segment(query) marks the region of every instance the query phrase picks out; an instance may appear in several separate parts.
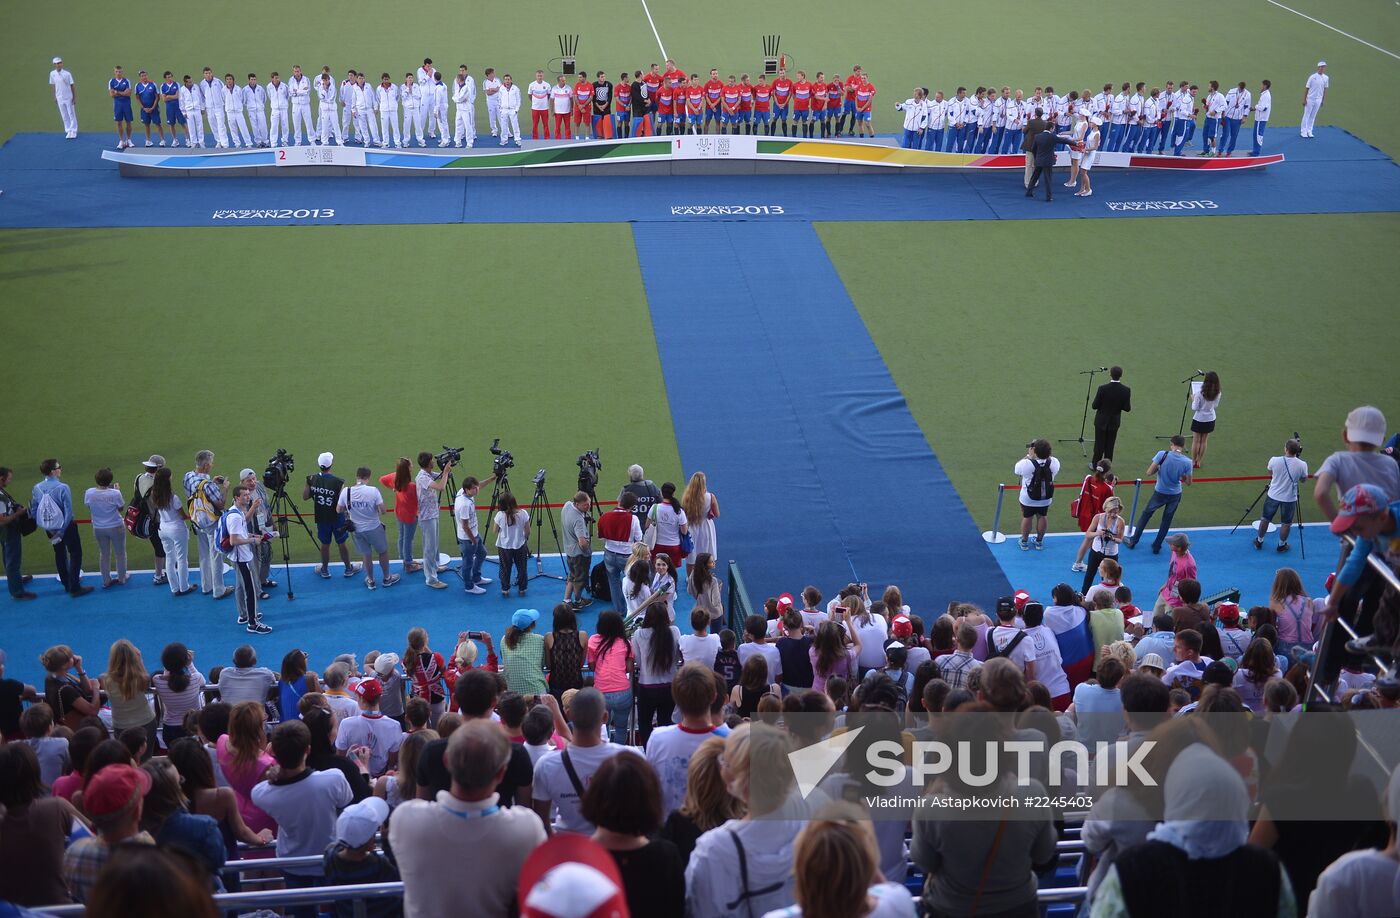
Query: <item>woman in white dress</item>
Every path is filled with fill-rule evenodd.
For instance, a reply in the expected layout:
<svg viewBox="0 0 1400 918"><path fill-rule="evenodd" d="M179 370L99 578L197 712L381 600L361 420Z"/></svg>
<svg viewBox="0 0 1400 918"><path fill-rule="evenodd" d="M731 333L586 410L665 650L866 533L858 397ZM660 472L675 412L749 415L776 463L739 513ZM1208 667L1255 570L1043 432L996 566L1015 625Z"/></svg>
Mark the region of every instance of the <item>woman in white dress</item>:
<svg viewBox="0 0 1400 918"><path fill-rule="evenodd" d="M1200 390L1193 389L1190 404L1193 413L1191 429L1193 435L1191 449L1194 468L1202 468L1206 454L1208 438L1215 428L1217 407L1221 397L1221 386L1218 374L1213 370L1205 373Z"/></svg>
<svg viewBox="0 0 1400 918"><path fill-rule="evenodd" d="M694 541L694 550L686 559L687 566L694 564L699 554L706 553L713 558L718 558L715 523L720 511L715 495L708 491L706 475L698 470L691 476L683 494L681 503L689 523L688 531Z"/></svg>

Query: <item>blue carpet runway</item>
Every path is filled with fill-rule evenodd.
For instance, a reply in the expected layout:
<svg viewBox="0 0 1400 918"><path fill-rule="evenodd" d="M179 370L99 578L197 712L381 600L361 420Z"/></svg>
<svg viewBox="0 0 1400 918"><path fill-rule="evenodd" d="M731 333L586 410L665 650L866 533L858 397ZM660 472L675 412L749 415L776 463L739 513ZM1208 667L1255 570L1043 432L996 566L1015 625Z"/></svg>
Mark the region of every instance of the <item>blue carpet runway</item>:
<svg viewBox="0 0 1400 918"><path fill-rule="evenodd" d="M1311 142L1280 130L1266 149L1287 154L1287 162L1261 170L1230 174L1106 171L1097 176L1095 196L1086 199L1064 194L1052 205L1026 200L1014 173L983 173L774 176L615 177L265 178L124 179L99 155L111 138L87 134L72 142L51 134L20 134L0 148L0 228L142 226L637 222L917 220L973 220L1194 215L1234 215L1400 211L1400 168L1380 151L1340 129L1326 128Z"/></svg>

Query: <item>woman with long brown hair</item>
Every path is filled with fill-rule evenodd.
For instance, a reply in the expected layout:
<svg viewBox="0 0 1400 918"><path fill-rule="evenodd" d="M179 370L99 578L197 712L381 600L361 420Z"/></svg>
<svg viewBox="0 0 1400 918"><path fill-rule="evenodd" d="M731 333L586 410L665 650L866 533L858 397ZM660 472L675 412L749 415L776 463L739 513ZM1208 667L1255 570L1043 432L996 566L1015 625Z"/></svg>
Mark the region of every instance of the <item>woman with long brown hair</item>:
<svg viewBox="0 0 1400 918"><path fill-rule="evenodd" d="M1202 467L1206 453L1208 439L1216 425L1216 410L1221 397L1221 388L1220 379L1215 370L1205 372L1200 389L1192 391L1190 406L1193 412L1191 427L1192 435L1191 454L1194 469Z"/></svg>
<svg viewBox="0 0 1400 918"><path fill-rule="evenodd" d="M494 519L503 597L509 597L511 582L511 567L515 567L517 593L522 597L526 594L528 583L527 563L528 559L528 541L531 527L529 514L520 510L517 499L508 491L500 496Z"/></svg>
<svg viewBox="0 0 1400 918"><path fill-rule="evenodd" d="M398 549L404 573L420 572L422 565L414 562L413 545L418 526L418 497L411 461L406 457L399 457L394 472L381 476L379 481L382 486L391 489L395 495L394 512L398 527Z"/></svg>
<svg viewBox="0 0 1400 918"><path fill-rule="evenodd" d="M1295 645L1310 648L1316 639L1320 617L1306 591L1296 570L1285 567L1277 570L1272 587L1269 606L1275 614L1275 622L1279 635L1278 653L1288 656Z"/></svg>
<svg viewBox="0 0 1400 918"><path fill-rule="evenodd" d="M158 749L155 712L147 698L147 693L151 688L151 679L144 665L141 653L131 642L123 638L113 643L110 649L107 670L99 680L108 697L112 713L112 732L118 736L126 729L141 728L146 732L148 757Z"/></svg>
<svg viewBox="0 0 1400 918"><path fill-rule="evenodd" d="M175 495L172 484L172 473L168 467L162 466L154 471L152 485L147 498L151 509L159 523L159 536L167 558L166 565L167 577L172 594L178 596L191 594L196 588L189 583L188 540L189 534L186 522L188 518L183 502Z"/></svg>
<svg viewBox="0 0 1400 918"><path fill-rule="evenodd" d="M252 801L251 792L254 786L262 780L274 763L273 757L267 752L266 717L264 706L260 702L246 701L234 705L229 716L229 732L216 741L216 756L220 767L229 785L235 792L240 814L248 828L257 833L265 829L276 831L277 823Z"/></svg>

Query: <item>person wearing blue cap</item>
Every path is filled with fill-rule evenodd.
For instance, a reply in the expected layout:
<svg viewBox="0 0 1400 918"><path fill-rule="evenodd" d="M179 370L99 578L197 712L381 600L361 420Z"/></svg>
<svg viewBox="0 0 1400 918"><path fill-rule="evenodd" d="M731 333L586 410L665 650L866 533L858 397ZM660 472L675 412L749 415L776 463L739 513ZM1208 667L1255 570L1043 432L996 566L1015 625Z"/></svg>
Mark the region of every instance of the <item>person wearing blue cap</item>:
<svg viewBox="0 0 1400 918"><path fill-rule="evenodd" d="M503 637L502 646L502 670L505 676L508 691L517 692L523 695L544 695L548 690L543 667L545 638L534 630L541 615L536 609L518 609L512 614L510 626Z"/></svg>

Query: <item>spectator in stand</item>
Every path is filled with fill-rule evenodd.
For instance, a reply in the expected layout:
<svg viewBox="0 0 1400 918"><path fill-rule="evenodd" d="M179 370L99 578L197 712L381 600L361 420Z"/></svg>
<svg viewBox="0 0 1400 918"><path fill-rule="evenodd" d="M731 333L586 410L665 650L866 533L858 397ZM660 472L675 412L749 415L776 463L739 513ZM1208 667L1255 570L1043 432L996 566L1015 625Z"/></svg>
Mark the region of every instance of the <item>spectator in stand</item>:
<svg viewBox="0 0 1400 918"><path fill-rule="evenodd" d="M1400 546L1400 500L1387 501L1384 491L1376 485L1365 484L1356 486L1346 493L1338 513L1330 527L1335 535L1351 534L1356 539L1354 547L1335 577L1326 603L1325 614L1333 618L1338 614L1344 601L1361 578L1371 555L1375 554L1394 569L1400 560L1397 556ZM1347 643L1346 648L1351 653L1394 653L1396 644L1400 644L1393 601L1381 601L1373 618L1374 632ZM1374 591L1381 592L1378 582Z"/></svg>
<svg viewBox="0 0 1400 918"><path fill-rule="evenodd" d="M1228 658L1238 664L1248 648L1252 639L1250 632L1241 626L1239 605L1229 602L1222 602L1217 605L1215 613L1217 637L1221 645L1221 659Z"/></svg>
<svg viewBox="0 0 1400 918"><path fill-rule="evenodd" d="M140 828L144 795L150 790L150 777L143 771L131 764L110 764L94 774L84 790L83 808L90 819L95 836L84 837L72 843L63 855L64 880L74 903L84 903L113 851L125 843L154 844L154 840Z"/></svg>
<svg viewBox="0 0 1400 918"><path fill-rule="evenodd" d="M64 849L70 834L83 818L66 799L47 796L48 790L43 783L38 759L29 745L18 742L0 743L0 899L21 906L59 905L72 902L64 878Z"/></svg>
<svg viewBox="0 0 1400 918"><path fill-rule="evenodd" d="M1294 898L1288 875L1274 853L1247 844L1249 796L1244 782L1228 763L1203 743L1194 743L1182 751L1168 769L1164 787L1165 821L1152 830L1146 842L1122 852L1107 873L1091 906L1094 916L1182 915L1200 913L1199 895L1208 888L1212 914L1234 915L1250 909L1265 914L1294 915ZM1229 882L1212 882L1211 877L1229 877ZM1162 883L1163 876L1174 877L1174 882Z"/></svg>
<svg viewBox="0 0 1400 918"><path fill-rule="evenodd" d="M1007 603L997 603L998 626L988 634L988 663L994 658L1005 658L1023 670L1026 681L1036 678L1036 651L1034 642L1018 623L1019 617L1015 606Z"/></svg>
<svg viewBox="0 0 1400 918"><path fill-rule="evenodd" d="M745 622L745 640L738 648L740 665L746 664L749 658L756 656L762 656L767 664L768 681L778 681L781 676L781 659L775 643L768 643L766 622L761 616L749 615Z"/></svg>
<svg viewBox="0 0 1400 918"><path fill-rule="evenodd" d="M502 669L508 689L526 695L547 693L548 687L544 672L545 638L535 631L539 618L539 611L532 609L518 609L513 613L510 625L503 638Z"/></svg>
<svg viewBox="0 0 1400 918"><path fill-rule="evenodd" d="M1279 537L1276 549L1280 553L1289 551L1288 538L1297 507L1301 481L1308 479L1308 464L1300 458L1302 447L1299 440L1291 438L1285 442L1283 455L1272 457L1267 464L1267 469L1271 474L1271 481L1268 487L1254 545L1257 550L1262 549L1268 527L1277 514L1280 519Z"/></svg>
<svg viewBox="0 0 1400 918"><path fill-rule="evenodd" d="M444 676L449 695L449 712L456 712L455 687L462 674L477 668L478 651L475 642L466 636L471 632L459 632L458 641L452 657L449 661ZM487 648L487 659L481 668L493 673L498 670L498 661L488 632L476 632Z"/></svg>
<svg viewBox="0 0 1400 918"><path fill-rule="evenodd" d="M472 670L459 679L454 693L462 717L466 724L484 722L505 736L501 726L491 722L500 693L497 675L481 670ZM502 807L520 806L527 810L532 799L533 768L530 756L523 743L510 743L504 774L494 787ZM453 778L447 758L448 744L462 728L458 728L451 736L431 742L421 753L417 770L417 782L420 800L440 799L438 795L452 787Z"/></svg>
<svg viewBox="0 0 1400 918"><path fill-rule="evenodd" d="M1135 645L1135 654L1139 662L1149 654L1155 653L1164 659L1171 658L1174 641L1174 628L1170 613L1162 612L1153 614L1151 631L1145 634Z"/></svg>
<svg viewBox="0 0 1400 918"><path fill-rule="evenodd" d="M23 702L36 702L38 698L37 690L34 686L15 679L4 678L7 656L4 650L0 648L0 740L11 741L22 738L19 724Z"/></svg>
<svg viewBox="0 0 1400 918"><path fill-rule="evenodd" d="M205 683L204 677L194 666L194 653L181 643L176 642L167 645L162 651L161 660L164 671L151 678L151 686L164 711L161 728L163 743L167 749L174 741L187 734L184 724L186 715L202 706L202 690Z"/></svg>
<svg viewBox="0 0 1400 918"><path fill-rule="evenodd" d="M409 683L410 696L421 698L430 705L431 713L430 723L434 723L446 709L446 697L444 685L445 664L441 655L431 650L428 645L428 632L422 628L413 628L408 632L407 645L403 659L405 673Z"/></svg>
<svg viewBox="0 0 1400 918"><path fill-rule="evenodd" d="M278 703L282 721L299 719L298 700L308 692L317 692L321 690L316 675L308 671L309 658L307 653L295 647L285 655L281 665Z"/></svg>
<svg viewBox="0 0 1400 918"><path fill-rule="evenodd" d="M46 673L44 683L44 699L55 722L73 729L80 727L83 718L97 716L101 708L100 687L97 680L88 678L84 670L81 656L73 653L68 645L57 645L45 651L39 659Z"/></svg>
<svg viewBox="0 0 1400 918"><path fill-rule="evenodd" d="M780 670L782 674L782 692L784 696L812 688L814 677L811 656L813 637L804 633L801 613L789 606L783 615L784 636L779 638L776 643L780 661Z"/></svg>
<svg viewBox="0 0 1400 918"><path fill-rule="evenodd" d="M957 649L951 654L939 657L935 662L941 679L952 689L966 688L972 674L980 668L982 663L973 656L973 649L977 641L978 635L976 628L964 619L958 624L956 632Z"/></svg>
<svg viewBox="0 0 1400 918"><path fill-rule="evenodd" d="M1184 604L1178 593L1180 581L1197 579L1197 564L1190 552L1190 539L1183 533L1176 533L1167 540L1171 548L1168 577L1158 592L1154 608L1154 615L1161 611L1173 611Z"/></svg>
<svg viewBox="0 0 1400 918"><path fill-rule="evenodd" d="M632 652L638 666L637 683L638 745L645 746L652 730L653 716L656 723L664 726L671 723L675 702L672 696L672 683L681 662L679 630L668 619L665 604L658 595L647 604L641 625L632 636Z"/></svg>
<svg viewBox="0 0 1400 918"><path fill-rule="evenodd" d="M843 602L843 609L840 613L839 623L847 632L856 646L859 675L863 678L865 671L884 665L884 646L888 638L889 625L882 609L878 609L875 604L870 604L861 596L848 596Z"/></svg>
<svg viewBox="0 0 1400 918"><path fill-rule="evenodd" d="M712 669L720 648L720 636L716 633L711 633L712 618L709 611L697 603L691 613L692 634L681 635L680 646L683 660L700 662Z"/></svg>
<svg viewBox="0 0 1400 918"><path fill-rule="evenodd" d="M1071 571L1092 573L1097 567L1091 560L1087 564L1083 561L1085 553L1097 542L1106 540L1105 535L1117 534L1118 538L1112 545L1112 554L1116 554L1117 541L1121 541L1122 527L1118 514L1114 514L1113 523L1118 523L1116 533L1102 534L1101 529L1110 528L1108 519L1101 519L1101 515L1107 516L1108 510L1107 502L1113 496L1116 477L1111 473L1112 464L1110 459L1099 459L1091 474L1085 477L1077 502L1078 512L1076 516L1080 528L1085 534L1077 550ZM1117 508L1121 510L1121 501L1117 501Z"/></svg>
<svg viewBox="0 0 1400 918"><path fill-rule="evenodd" d="M891 881L880 868L880 857L870 821L854 805L842 804L819 819L806 824L798 834L794 847L795 906L768 912L763 918L799 918L803 916L843 915L853 918L904 918L915 914L913 901L908 890L898 882Z"/></svg>
<svg viewBox="0 0 1400 918"><path fill-rule="evenodd" d="M1124 732L1123 703L1119 687L1126 674L1123 664L1118 658L1108 657L1099 664L1096 681L1082 683L1075 688L1073 702L1068 711L1075 716L1079 731L1079 740L1093 750L1097 742L1112 743Z"/></svg>
<svg viewBox="0 0 1400 918"><path fill-rule="evenodd" d="M715 523L720 514L719 504L714 494L708 490L705 472L697 471L692 474L682 495L681 503L690 526L690 533L694 542L694 550L687 560L688 571L701 563L702 554L712 559L718 556Z"/></svg>
<svg viewBox="0 0 1400 918"><path fill-rule="evenodd" d="M412 470L412 462L406 457L400 457L396 463L395 471L380 477L380 485L394 492L394 512L398 527L397 547L402 564L402 570L406 573L414 573L422 570L422 565L415 561L414 542L418 527L418 491Z"/></svg>
<svg viewBox="0 0 1400 918"><path fill-rule="evenodd" d="M380 682L382 691L380 699L380 709L385 716L399 722L400 726L405 726L405 707L407 700L407 682L399 666L400 661L397 654L390 652L375 655L371 664L370 655L366 655L366 666L372 668L374 679Z"/></svg>
<svg viewBox="0 0 1400 918"><path fill-rule="evenodd" d="M609 729L614 742L625 742L629 731L632 704L631 673L635 666L631 645L626 637L622 616L615 611L606 610L599 614L596 633L589 638L587 646L587 660L594 673L594 686L603 694L608 710Z"/></svg>
<svg viewBox="0 0 1400 918"><path fill-rule="evenodd" d="M235 650L233 656L233 667L225 667L221 670L217 681L221 700L231 707L243 701L265 702L269 697L270 691L277 681L277 677L271 670L257 665L257 656L254 647L244 644Z"/></svg>
<svg viewBox="0 0 1400 918"><path fill-rule="evenodd" d="M614 607L618 612L627 611L624 596L623 576L632 547L642 541L642 521L645 517L633 511L637 504L637 496L624 489L615 508L600 515L598 522L598 534L604 541L604 554L603 559L609 582L611 599Z"/></svg>
<svg viewBox="0 0 1400 918"><path fill-rule="evenodd" d="M212 885L226 859L226 852L218 824L212 817L189 812L187 799L181 789L179 774L169 759L161 757L145 763L142 768L150 780L151 785L145 796L140 828L150 835L162 848L180 848L195 856L203 873L202 878L206 884Z"/></svg>
<svg viewBox="0 0 1400 918"><path fill-rule="evenodd" d="M1180 602L1172 609L1173 625L1174 630L1179 631L1185 628L1192 628L1203 632L1213 626L1211 611L1204 603L1200 602L1201 588L1199 581L1188 577L1175 583L1176 597Z"/></svg>
<svg viewBox="0 0 1400 918"><path fill-rule="evenodd" d="M211 763L215 777L216 786L228 787L229 783L223 772L218 760L217 740L228 734L231 708L228 704L221 702L213 702L200 710L196 723L199 738Z"/></svg>
<svg viewBox="0 0 1400 918"><path fill-rule="evenodd" d="M320 856L333 841L338 812L353 802L352 791L343 774L335 770L311 771L305 762L310 751L310 730L301 721L283 721L272 732L271 747L278 768L252 789L253 802L279 822L276 852L278 857ZM318 885L323 872L322 864L309 866L287 867L282 869L288 888L306 888ZM292 914L315 915L315 909L291 909Z"/></svg>
<svg viewBox="0 0 1400 918"><path fill-rule="evenodd" d="M184 849L144 844L125 844L115 848L89 892L84 914L90 918L120 918L135 914L160 918L217 918L222 914L213 901L207 879L201 878L197 859Z"/></svg>
<svg viewBox="0 0 1400 918"><path fill-rule="evenodd" d="M924 664L932 661L933 655L929 642L925 640L922 619L918 616L909 616L901 614L893 618L890 625L892 637L905 644L909 669L917 673ZM951 653L954 648L953 628L952 619L945 615L934 621L936 626L941 619L943 623L940 638L942 642L938 654Z"/></svg>
<svg viewBox="0 0 1400 918"><path fill-rule="evenodd" d="M368 763L370 775L377 777L396 764L403 737L403 730L398 722L386 716L379 709L382 687L378 680L368 679L361 682L356 688L361 713L346 720L338 726L335 748L343 753L365 746L371 752Z"/></svg>
<svg viewBox="0 0 1400 918"><path fill-rule="evenodd" d="M113 475L111 469L104 467L95 474L95 487L86 490L83 501L89 508L93 533L98 543L100 552L100 571L104 588L127 584L126 531L123 517L126 505L119 488L113 486ZM116 564L116 577L112 577L111 568L114 559Z"/></svg>
<svg viewBox="0 0 1400 918"><path fill-rule="evenodd" d="M1317 918L1346 918L1400 914L1400 848L1397 839L1397 828L1400 824L1400 765L1392 771L1386 795L1388 831L1388 842L1363 850L1351 850L1343 854L1322 871L1309 901L1308 914Z"/></svg>
<svg viewBox="0 0 1400 918"><path fill-rule="evenodd" d="M113 732L119 734L127 729L140 728L146 730L148 750L155 750L158 746L156 713L146 695L151 689L151 680L145 668L141 653L131 642L123 638L113 643L110 650L107 671L98 679L107 695L111 711L111 725Z"/></svg>
<svg viewBox="0 0 1400 918"><path fill-rule="evenodd" d="M257 833L267 830L276 831L278 823L252 800L251 792L275 762L266 749L267 741L265 708L261 702L245 701L232 706L229 716L228 733L216 740L217 763L236 796L240 814L248 828Z"/></svg>
<svg viewBox="0 0 1400 918"><path fill-rule="evenodd" d="M1319 468L1315 479L1314 498L1319 508L1329 521L1337 516L1337 505L1333 490L1339 498L1359 484L1372 484L1381 488L1387 502L1400 499L1400 468L1393 457L1385 454L1380 449L1386 438L1387 425L1384 413L1372 406L1361 406L1348 413L1343 430L1343 440L1347 449L1329 455Z"/></svg>
<svg viewBox="0 0 1400 918"><path fill-rule="evenodd" d="M1264 709L1264 695L1268 683L1281 679L1281 673L1277 666L1272 647L1267 640L1256 638L1248 647L1239 663L1239 667L1234 675L1232 685L1248 708L1255 713L1262 713Z"/></svg>
<svg viewBox="0 0 1400 918"><path fill-rule="evenodd" d="M595 687L580 689L573 697L569 709L572 725L573 742L563 749L547 753L535 763L532 787L532 806L552 832L591 834L595 827L581 814L580 807L583 792L600 766L608 759L621 753L638 754L637 748L608 742L603 734L607 713L605 698Z"/></svg>
<svg viewBox="0 0 1400 918"><path fill-rule="evenodd" d="M750 719L755 715L763 698L769 694L779 694L781 690L777 683L770 682L766 661L762 656L756 655L744 663L738 683L731 691L730 706L735 716L745 720Z"/></svg>
<svg viewBox="0 0 1400 918"><path fill-rule="evenodd" d="M324 695L314 694L304 697L302 718L311 732L311 751L307 759L307 767L316 771L337 770L343 774L351 788L354 802L358 802L371 795L369 763L370 749L365 746L350 747L344 755L335 747L341 722L325 703Z"/></svg>
<svg viewBox="0 0 1400 918"><path fill-rule="evenodd" d="M338 660L326 668L323 675L323 694L327 705L334 714L337 721L356 715L359 709L355 696L347 689L351 669L348 664ZM313 736L313 748L315 744Z"/></svg>
<svg viewBox="0 0 1400 918"><path fill-rule="evenodd" d="M502 807L495 789L506 779L513 747L500 728L484 719L489 710L455 731L438 754L450 776L450 789L437 792L434 800L406 801L390 821L389 842L396 855L405 886L404 909L407 918L427 918L458 912L464 902L472 902L472 913L490 918L504 918L513 912L519 871L529 853L546 839L546 832L537 815L527 807ZM459 681L459 687L483 679L495 681L489 674L472 672ZM471 871L462 869L462 852L474 851ZM423 762L431 760L434 743L425 749ZM464 713L468 708L467 698L460 700Z"/></svg>
<svg viewBox="0 0 1400 918"><path fill-rule="evenodd" d="M55 781L51 786L52 796L70 801L81 788L88 761L97 746L108 738L104 727L94 726L86 726L76 731L72 739L68 741L69 771ZM28 745L15 741L10 741L20 745Z"/></svg>
<svg viewBox="0 0 1400 918"><path fill-rule="evenodd" d="M661 784L663 810L667 813L681 805L686 790L689 761L695 750L710 736L725 735L710 720L710 707L716 693L716 685L712 672L698 662L684 664L676 673L672 682L672 695L681 714L680 724L662 724L653 731L646 746L646 758L654 768Z"/></svg>
<svg viewBox="0 0 1400 918"><path fill-rule="evenodd" d="M1175 663L1163 674L1162 682L1171 688L1183 688L1194 698L1199 697L1206 669L1214 660L1201 654L1203 641L1201 633L1190 628L1185 628L1175 634L1173 657Z"/></svg>
<svg viewBox="0 0 1400 918"><path fill-rule="evenodd" d="M169 759L176 769L191 812L211 818L217 824L226 859L238 858L237 843L257 846L273 842L274 833L266 828L259 832L252 831L242 819L234 791L230 787L217 787L212 763L198 738L188 736L176 741L169 751Z"/></svg>
<svg viewBox="0 0 1400 918"><path fill-rule="evenodd" d="M1153 515L1161 508L1163 514L1161 523L1152 544L1153 554L1159 553L1181 499L1184 487L1191 483L1192 467L1189 460L1183 453L1185 438L1179 435L1174 435L1167 450L1159 451L1149 465L1144 477L1156 477L1153 493L1139 518L1133 537L1127 541L1128 549L1135 549Z"/></svg>
<svg viewBox="0 0 1400 918"><path fill-rule="evenodd" d="M441 739L435 730L425 729L406 735L399 750L397 771L380 776L374 785L373 795L385 799L391 811L407 800L417 799L416 769L423 750L429 743Z"/></svg>
<svg viewBox="0 0 1400 918"><path fill-rule="evenodd" d="M1053 500L1053 483L1060 469L1060 460L1051 455L1052 448L1048 440L1038 438L1027 445L1027 454L1015 464L1013 471L1023 481L1018 495L1022 511L1020 547L1023 551L1028 549L1033 519L1035 523L1036 535L1035 546L1037 550L1043 549L1048 520L1048 512Z"/></svg>
<svg viewBox="0 0 1400 918"><path fill-rule="evenodd" d="M49 458L42 461L39 470L44 477L32 489L30 512L49 537L53 547L57 572L66 592L74 598L91 593L93 588L82 585L82 546L74 514L71 490L61 479L63 468L57 459ZM54 526L43 525L51 518ZM53 509L46 514L46 507Z"/></svg>
<svg viewBox="0 0 1400 918"><path fill-rule="evenodd" d="M1057 711L1064 711L1071 702L1071 682L1067 676L1060 644L1055 633L1045 622L1047 613L1042 603L1028 602L1022 610L1024 626L1025 643L1032 646L1034 655L1034 671L1036 680L1043 684L1049 692L1053 709ZM1087 632L1087 623L1081 620L1078 628ZM1084 673L1087 677L1087 665Z"/></svg>
<svg viewBox="0 0 1400 918"><path fill-rule="evenodd" d="M567 603L559 603L553 610L552 631L545 636L544 659L548 674L549 691L558 701L566 690L583 688L583 669L589 636L578 627L576 610Z"/></svg>
<svg viewBox="0 0 1400 918"><path fill-rule="evenodd" d="M334 886L399 882L400 875L387 844L382 854L374 850L377 837L389 815L389 806L377 797L353 803L341 811L336 821L334 840L323 854L323 870L326 884ZM337 918L399 918L402 914L402 901L395 898L360 900L343 900L334 904L332 914Z"/></svg>
<svg viewBox="0 0 1400 918"><path fill-rule="evenodd" d="M744 805L728 792L721 772L720 763L726 742L722 737L712 736L700 744L693 753L688 766L686 790L681 807L670 812L658 836L675 843L684 863L688 863L697 841L701 835L743 815Z"/></svg>
<svg viewBox="0 0 1400 918"><path fill-rule="evenodd" d="M653 556L664 554L670 558L672 571L679 568L686 558L686 554L681 551L681 536L688 533L689 523L685 510L675 496L676 486L671 482L664 482L661 488L661 499L652 506L649 515L650 523L656 527L655 543L652 548Z"/></svg>
<svg viewBox="0 0 1400 918"><path fill-rule="evenodd" d="M824 621L818 625L809 654L813 675L813 690L826 691L827 680L834 678L839 678L848 682L855 679L858 669L858 656L861 646L858 632L853 634L854 642L847 644L846 635L840 623L833 621Z"/></svg>
<svg viewBox="0 0 1400 918"><path fill-rule="evenodd" d="M1089 616L1082 596L1077 595L1069 584L1060 583L1052 591L1053 604L1044 610L1044 623L1055 636L1060 652L1062 667L1070 685L1070 690L1090 677L1094 663L1094 642L1089 623ZM1050 684L1050 678L1038 674L1040 681Z"/></svg>
<svg viewBox="0 0 1400 918"><path fill-rule="evenodd" d="M1312 599L1306 594L1298 572L1291 568L1280 568L1276 573L1271 591L1270 608L1275 612L1279 641L1274 649L1287 657L1295 646L1310 648L1318 637L1316 628L1318 615Z"/></svg>
<svg viewBox="0 0 1400 918"><path fill-rule="evenodd" d="M685 862L675 844L662 838L652 838L662 826L661 792L655 771L643 758L630 755L614 755L602 762L589 782L581 803L582 817L596 827L591 839L612 854L621 875L629 912L633 915L681 915L685 911Z"/></svg>
<svg viewBox="0 0 1400 918"><path fill-rule="evenodd" d="M1200 388L1192 387L1190 399L1190 406L1193 412L1191 425L1192 437L1191 455L1194 468L1201 468L1206 454L1208 440L1215 427L1216 419L1216 412L1221 396L1220 378L1214 370L1205 372Z"/></svg>
<svg viewBox="0 0 1400 918"><path fill-rule="evenodd" d="M1126 626L1123 611L1114 607L1112 596L1101 591L1096 596L1093 609L1088 612L1088 623L1093 646L1093 661L1095 674L1104 650L1108 645L1122 640ZM1105 559L1103 567L1111 566L1109 573L1118 566L1110 559Z"/></svg>
<svg viewBox="0 0 1400 918"><path fill-rule="evenodd" d="M707 627L714 629L722 625L725 613L720 582L715 574L716 562L715 557L708 552L698 551L692 556L687 577L687 592L695 601L695 608L704 610L709 621Z"/></svg>

